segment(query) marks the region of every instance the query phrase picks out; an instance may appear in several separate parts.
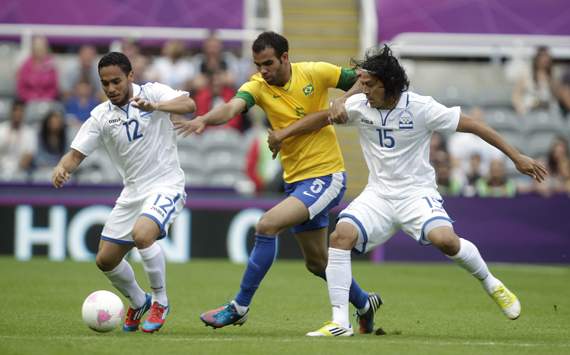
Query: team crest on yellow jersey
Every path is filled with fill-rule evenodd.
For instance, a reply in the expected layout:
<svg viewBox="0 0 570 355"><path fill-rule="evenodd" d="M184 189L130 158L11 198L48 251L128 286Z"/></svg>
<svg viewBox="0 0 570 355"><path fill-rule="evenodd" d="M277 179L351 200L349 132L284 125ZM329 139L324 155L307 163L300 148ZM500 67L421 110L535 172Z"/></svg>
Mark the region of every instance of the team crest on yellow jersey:
<svg viewBox="0 0 570 355"><path fill-rule="evenodd" d="M307 96L311 95L314 91L314 88L312 84L310 83L304 87L303 90L304 95Z"/></svg>

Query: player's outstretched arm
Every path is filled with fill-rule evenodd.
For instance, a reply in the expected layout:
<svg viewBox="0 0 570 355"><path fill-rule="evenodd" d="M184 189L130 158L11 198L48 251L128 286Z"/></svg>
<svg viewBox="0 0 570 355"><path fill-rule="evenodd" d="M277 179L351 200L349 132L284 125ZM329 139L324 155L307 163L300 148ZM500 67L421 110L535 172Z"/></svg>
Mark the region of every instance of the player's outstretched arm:
<svg viewBox="0 0 570 355"><path fill-rule="evenodd" d="M151 112L154 111L160 111L182 115L194 112L196 108L194 100L184 95L182 95L167 101L158 102L154 103L143 99L139 97L133 97L131 100L133 106L143 111Z"/></svg>
<svg viewBox="0 0 570 355"><path fill-rule="evenodd" d="M500 150L512 160L518 171L535 179L539 182L542 182L548 173L543 164L529 157L522 154L515 148L505 141L496 131L480 120L476 120L468 116L461 114L458 126L456 131L463 132L472 133L480 137L487 142Z"/></svg>
<svg viewBox="0 0 570 355"><path fill-rule="evenodd" d="M53 186L57 188L61 188L69 179L74 170L79 166L86 156L74 149L72 149L64 155L58 163L53 170L52 175L52 182Z"/></svg>
<svg viewBox="0 0 570 355"><path fill-rule="evenodd" d="M177 132L185 137L193 133L199 134L209 125L220 125L226 123L238 114L246 110L247 105L244 99L234 97L228 102L222 105L217 106L207 113L202 116L198 116L191 120L180 118L173 119L172 121Z"/></svg>
<svg viewBox="0 0 570 355"><path fill-rule="evenodd" d="M298 135L306 134L320 129L330 124L329 118L330 110L325 110L309 114L294 123L283 129L274 131L270 129L268 131L268 145L273 154L273 158L275 158L280 149L282 142L287 138Z"/></svg>

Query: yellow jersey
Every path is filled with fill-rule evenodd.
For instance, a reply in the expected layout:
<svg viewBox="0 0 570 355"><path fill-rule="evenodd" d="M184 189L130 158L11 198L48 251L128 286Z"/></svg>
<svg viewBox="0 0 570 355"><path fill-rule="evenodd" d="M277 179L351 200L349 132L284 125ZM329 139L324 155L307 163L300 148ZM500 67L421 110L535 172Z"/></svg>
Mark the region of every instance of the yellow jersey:
<svg viewBox="0 0 570 355"><path fill-rule="evenodd" d="M325 62L301 62L291 64L292 71L290 81L281 87L270 85L258 73L252 76L249 81L242 85L235 97L243 99L247 104L248 109L256 104L264 110L273 129L277 130L287 127L308 114L328 109L328 89L336 87L346 91L355 83L356 77L354 70L342 68ZM333 125L329 125L319 130L306 134L289 137L283 143L280 153L280 157L284 172L282 177L288 183L344 171L344 162Z"/></svg>

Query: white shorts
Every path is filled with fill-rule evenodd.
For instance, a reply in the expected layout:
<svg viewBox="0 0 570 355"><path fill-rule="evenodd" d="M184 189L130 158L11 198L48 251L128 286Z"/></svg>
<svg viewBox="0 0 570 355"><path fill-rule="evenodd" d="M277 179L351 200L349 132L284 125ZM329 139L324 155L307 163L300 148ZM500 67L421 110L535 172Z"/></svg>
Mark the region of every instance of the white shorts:
<svg viewBox="0 0 570 355"><path fill-rule="evenodd" d="M102 231L101 239L120 244L133 244L132 230L137 220L140 216L144 216L154 221L158 226L161 233L158 239L162 239L166 236L169 227L183 208L185 204L186 196L184 191L175 191L163 188L164 189L158 189L150 193L143 199L131 202L118 202L114 207Z"/></svg>
<svg viewBox="0 0 570 355"><path fill-rule="evenodd" d="M345 222L354 225L358 231L358 240L354 250L359 253L364 253L387 241L400 229L423 245L431 244L427 238L427 234L436 227L443 226L452 227L452 221L443 207L443 200L436 190L429 193L400 200L382 198L371 188L366 188L357 198L350 203L348 207L341 212L337 223Z"/></svg>

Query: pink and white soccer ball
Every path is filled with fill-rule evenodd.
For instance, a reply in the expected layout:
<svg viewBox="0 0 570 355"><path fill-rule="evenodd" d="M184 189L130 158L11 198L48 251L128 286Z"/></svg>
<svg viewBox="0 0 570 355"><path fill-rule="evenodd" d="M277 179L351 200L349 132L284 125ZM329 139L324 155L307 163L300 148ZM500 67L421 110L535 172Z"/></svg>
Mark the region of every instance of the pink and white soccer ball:
<svg viewBox="0 0 570 355"><path fill-rule="evenodd" d="M83 320L88 327L99 332L108 332L116 328L123 321L124 313L124 306L122 300L114 293L104 290L92 292L85 300L82 307L82 316Z"/></svg>

